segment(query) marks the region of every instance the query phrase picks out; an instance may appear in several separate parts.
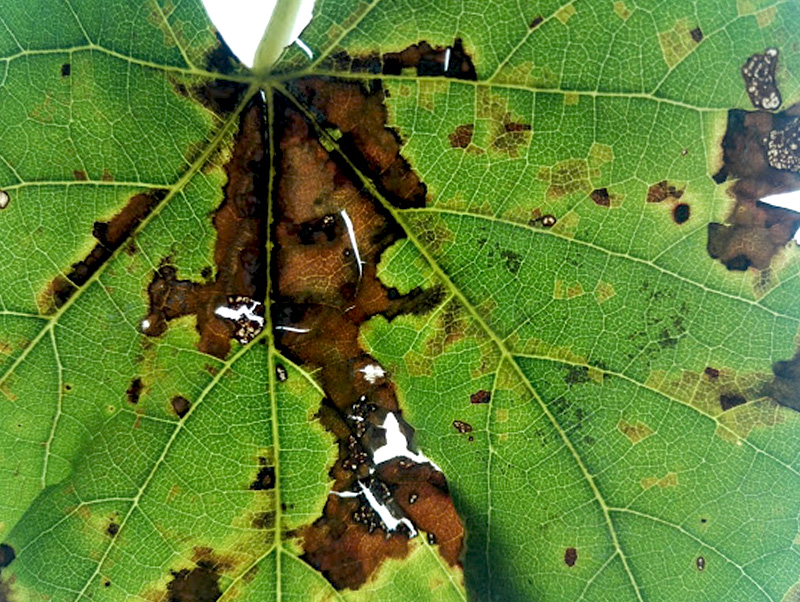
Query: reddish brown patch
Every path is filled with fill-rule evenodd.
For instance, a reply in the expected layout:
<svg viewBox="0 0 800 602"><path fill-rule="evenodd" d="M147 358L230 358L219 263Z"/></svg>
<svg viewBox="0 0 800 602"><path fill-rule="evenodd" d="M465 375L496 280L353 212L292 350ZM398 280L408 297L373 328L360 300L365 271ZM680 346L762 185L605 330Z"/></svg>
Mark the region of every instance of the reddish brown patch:
<svg viewBox="0 0 800 602"><path fill-rule="evenodd" d="M659 182L650 186L647 193L647 203L658 203L668 199L678 200L685 194L683 189L677 189L674 185L670 184L665 180Z"/></svg>
<svg viewBox="0 0 800 602"><path fill-rule="evenodd" d="M78 287L86 283L127 239L151 211L166 197L167 191L160 189L134 195L123 209L108 222L94 222L93 235L98 242L84 259L72 265L66 277L59 275L50 282L39 303L44 313L50 313L64 305Z"/></svg>
<svg viewBox="0 0 800 602"><path fill-rule="evenodd" d="M707 366L704 371L705 375L712 379L714 379L718 378L720 374L719 370L709 366Z"/></svg>
<svg viewBox="0 0 800 602"><path fill-rule="evenodd" d="M375 277L381 252L404 234L388 213L369 195L337 153L329 154L317 139L313 125L288 100L276 95L279 174L274 208L273 291L273 318L277 343L285 355L315 369L327 397L317 417L338 439L339 455L331 471L334 491L358 492L363 485L383 495L397 512L403 514L421 529L435 534L446 562L458 564L464 530L451 501L444 476L429 466L408 461L387 463L375 468L370 454L381 445L382 426L388 412L393 412L409 438L414 430L401 418L394 384L388 375L370 382L360 370L375 362L360 345L359 326L378 313L390 319L401 313L427 311L443 300L440 289L416 290L405 296L392 293ZM322 123L333 124L342 132L346 153L401 204L424 203L424 188L400 155L396 137L386 127L381 91L366 91L360 84L323 80L305 80L297 84L298 94L309 102ZM400 558L408 553L408 532L387 530L363 495L356 497L329 496L321 517L298 532L304 547L303 558L338 588L359 588L386 558ZM351 236L355 238L361 263L357 264ZM414 505L407 502L412 492L417 494Z"/></svg>
<svg viewBox="0 0 800 602"><path fill-rule="evenodd" d="M359 82L334 80L322 78L308 78L293 83L292 92L312 109L319 121L325 125L336 127L342 134L337 144L345 155L358 161L360 169L375 182L384 197L398 207L423 207L426 201L426 188L400 153L401 141L396 132L387 127L387 111L384 103L385 95L379 82L375 82L369 90ZM343 169L339 177L347 177Z"/></svg>
<svg viewBox="0 0 800 602"><path fill-rule="evenodd" d="M87 181L88 179L87 173L83 170L74 170L73 173L74 179L78 181Z"/></svg>
<svg viewBox="0 0 800 602"><path fill-rule="evenodd" d="M114 177L108 169L103 169L101 177L101 180L107 182L114 181Z"/></svg>
<svg viewBox="0 0 800 602"><path fill-rule="evenodd" d="M418 77L445 77L476 81L477 75L472 60L465 50L461 39L457 38L450 47L432 47L428 42L422 41L399 52L386 53L381 56L376 52L360 56L354 57L343 51L335 54L324 63L327 68L352 72L381 73L389 75L400 75L406 69L414 69Z"/></svg>
<svg viewBox="0 0 800 602"><path fill-rule="evenodd" d="M713 222L708 225L707 251L711 257L720 261L730 270L763 269L769 267L772 259L792 238L800 223L800 214L760 202L764 196L792 191L800 189L800 175L796 171L777 169L769 163L769 139L772 132L786 128L800 113L800 103L783 112L731 110L728 115L728 126L723 142L723 166L713 179L720 184L730 177L737 180L728 192L737 200L725 224Z"/></svg>
<svg viewBox="0 0 800 602"><path fill-rule="evenodd" d="M491 396L490 392L485 390L480 390L470 395L470 402L473 404L485 404L490 402Z"/></svg>
<svg viewBox="0 0 800 602"><path fill-rule="evenodd" d="M564 562L568 567L572 567L576 564L578 556L576 548L572 547L568 547L570 548L566 548L564 555Z"/></svg>
<svg viewBox="0 0 800 602"><path fill-rule="evenodd" d="M454 148L467 148L472 140L474 129L474 124L466 124L457 126L453 132L449 134L449 138L450 146Z"/></svg>
<svg viewBox="0 0 800 602"><path fill-rule="evenodd" d="M148 288L151 309L146 319L150 326L142 331L149 336L159 336L166 331L168 320L195 314L200 335L199 350L224 359L230 349L230 340L236 332L236 322L215 315L216 308L227 304L230 298L239 296L263 303L266 292L266 234L265 229L266 217L268 161L264 148L262 128L264 113L261 98L254 98L242 115L230 159L225 167L228 180L224 190L225 199L214 215L213 222L217 232L215 251L216 277L213 282L199 283L178 279L176 269L165 264L156 271Z"/></svg>
<svg viewBox="0 0 800 602"><path fill-rule="evenodd" d="M611 203L611 198L607 189L608 188L600 188L592 191L590 197L595 204L605 207L609 207Z"/></svg>

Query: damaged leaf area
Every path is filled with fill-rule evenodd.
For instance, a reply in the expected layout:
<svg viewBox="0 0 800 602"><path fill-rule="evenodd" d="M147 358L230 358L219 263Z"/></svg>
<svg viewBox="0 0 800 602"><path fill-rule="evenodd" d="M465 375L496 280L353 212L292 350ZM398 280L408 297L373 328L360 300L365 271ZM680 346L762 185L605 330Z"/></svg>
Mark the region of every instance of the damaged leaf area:
<svg viewBox="0 0 800 602"><path fill-rule="evenodd" d="M632 2L523 4L507 0L412 7L396 2L318 2L312 22L269 73L253 73L237 62L196 1L114 4L42 1L4 9L0 39L0 257L0 602L144 599L183 602L298 600L388 601L541 600L790 600L797 593L800 502L800 257L793 239L800 214L768 205L766 196L800 189L800 54L800 4L724 0L712 9L690 0L650 10Z"/></svg>

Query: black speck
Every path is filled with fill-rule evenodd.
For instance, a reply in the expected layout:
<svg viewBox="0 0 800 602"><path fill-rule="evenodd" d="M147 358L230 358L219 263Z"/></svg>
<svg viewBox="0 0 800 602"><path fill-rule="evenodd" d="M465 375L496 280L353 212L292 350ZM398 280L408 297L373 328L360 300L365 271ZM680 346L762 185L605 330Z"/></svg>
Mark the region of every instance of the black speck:
<svg viewBox="0 0 800 602"><path fill-rule="evenodd" d="M71 75L71 64L69 63L63 63L61 67L61 73L62 77L66 77Z"/></svg>
<svg viewBox="0 0 800 602"><path fill-rule="evenodd" d="M14 549L9 545L4 543L0 545L0 569L1 569L9 565L16 558L16 554Z"/></svg>
<svg viewBox="0 0 800 602"><path fill-rule="evenodd" d="M674 220L678 225L685 223L690 217L690 207L688 204L682 203L674 207L673 214Z"/></svg>

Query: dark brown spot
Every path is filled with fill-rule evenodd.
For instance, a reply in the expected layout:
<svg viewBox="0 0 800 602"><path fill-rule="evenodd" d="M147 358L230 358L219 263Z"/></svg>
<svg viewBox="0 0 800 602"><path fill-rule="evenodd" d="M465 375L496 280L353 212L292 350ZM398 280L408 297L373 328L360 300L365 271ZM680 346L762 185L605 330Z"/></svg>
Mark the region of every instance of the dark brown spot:
<svg viewBox="0 0 800 602"><path fill-rule="evenodd" d="M213 275L213 270L214 269L209 266L205 266L201 271L201 277L205 280L209 280Z"/></svg>
<svg viewBox="0 0 800 602"><path fill-rule="evenodd" d="M690 31L690 34L695 43L699 43L701 42L704 36L704 35L700 27L697 27Z"/></svg>
<svg viewBox="0 0 800 602"><path fill-rule="evenodd" d="M452 425L459 433L463 434L468 433L473 431L473 427L470 424L460 420L453 420Z"/></svg>
<svg viewBox="0 0 800 602"><path fill-rule="evenodd" d="M436 537L434 533L427 533L427 536L426 536L428 544L432 546L436 544L437 542Z"/></svg>
<svg viewBox="0 0 800 602"><path fill-rule="evenodd" d="M565 549L564 558L564 562L568 567L572 567L576 564L578 556L576 548L570 547Z"/></svg>
<svg viewBox="0 0 800 602"><path fill-rule="evenodd" d="M129 403L133 405L138 404L143 387L142 379L136 376L131 382L126 392L126 398Z"/></svg>
<svg viewBox="0 0 800 602"><path fill-rule="evenodd" d="M2 543L0 546L0 569L4 568L11 564L15 560L16 556L15 550L9 544Z"/></svg>
<svg viewBox="0 0 800 602"><path fill-rule="evenodd" d="M250 490L272 490L275 486L275 471L274 466L262 466L253 482L250 486Z"/></svg>
<svg viewBox="0 0 800 602"><path fill-rule="evenodd" d="M112 537L116 536L119 531L119 526L116 522L112 521L113 522L110 522L106 530L107 534Z"/></svg>
<svg viewBox="0 0 800 602"><path fill-rule="evenodd" d="M485 404L490 402L491 395L489 391L485 390L480 390L470 395L470 402L473 404Z"/></svg>
<svg viewBox="0 0 800 602"><path fill-rule="evenodd" d="M589 370L588 366L568 366L567 371L564 377L564 381L569 385L578 384L582 384L590 381Z"/></svg>
<svg viewBox="0 0 800 602"><path fill-rule="evenodd" d="M530 29L534 29L540 25L544 20L544 18L542 15L538 15L530 22L529 27Z"/></svg>
<svg viewBox="0 0 800 602"><path fill-rule="evenodd" d="M173 410L179 418L183 418L189 410L191 403L185 397L181 396L176 396L171 399L170 403Z"/></svg>
<svg viewBox="0 0 800 602"><path fill-rule="evenodd" d="M690 217L690 205L682 203L675 206L673 210L673 218L675 223L680 225L686 222Z"/></svg>
<svg viewBox="0 0 800 602"><path fill-rule="evenodd" d="M451 147L456 148L467 148L472 141L474 130L474 124L464 124L456 127L455 131L449 134L449 142Z"/></svg>
<svg viewBox="0 0 800 602"><path fill-rule="evenodd" d="M555 225L557 220L554 215L545 215L536 220L536 223L538 223L545 228L549 228Z"/></svg>
<svg viewBox="0 0 800 602"><path fill-rule="evenodd" d="M749 57L740 70L745 83L746 90L755 109L776 110L781 106L781 96L775 81L775 73L779 56L778 50L774 48L767 48L762 55L757 53Z"/></svg>
<svg viewBox="0 0 800 602"><path fill-rule="evenodd" d="M281 364L276 364L275 369L277 378L279 382L285 382L288 378L288 373L285 367Z"/></svg>
<svg viewBox="0 0 800 602"><path fill-rule="evenodd" d="M680 199L683 195L684 191L683 189L678 190L674 185L669 184L665 179L659 182L650 186L647 195L647 202L652 203L656 203L661 202L669 198L676 200Z"/></svg>
<svg viewBox="0 0 800 602"><path fill-rule="evenodd" d="M107 588L111 586L111 582L108 580L104 580L103 585L103 586Z"/></svg>
<svg viewBox="0 0 800 602"><path fill-rule="evenodd" d="M533 130L531 124L516 122L508 121L503 124L503 127L506 133L525 132Z"/></svg>
<svg viewBox="0 0 800 602"><path fill-rule="evenodd" d="M720 394L719 399L720 405L723 411L728 410L732 408L746 403L746 399L741 394L735 393L727 393L725 394Z"/></svg>
<svg viewBox="0 0 800 602"><path fill-rule="evenodd" d="M704 374L709 377L709 378L714 379L718 378L720 374L719 370L709 366L707 366L704 371Z"/></svg>
<svg viewBox="0 0 800 602"><path fill-rule="evenodd" d="M594 203L600 206L606 207L610 207L611 201L610 196L607 188L600 188L592 191L590 197Z"/></svg>
<svg viewBox="0 0 800 602"><path fill-rule="evenodd" d="M698 571L702 571L704 570L706 565L706 561L704 557L700 556L698 556L695 563Z"/></svg>
<svg viewBox="0 0 800 602"><path fill-rule="evenodd" d="M193 570L183 569L177 572L172 571L173 579L167 584L167 602L214 602L220 597L222 593L219 587L219 576L216 565L201 560Z"/></svg>
<svg viewBox="0 0 800 602"><path fill-rule="evenodd" d="M217 276L213 282L196 283L177 278L177 269L165 264L156 271L148 288L150 307L146 320L150 326L142 331L149 336L159 336L166 331L168 321L187 315L196 315L196 327L201 336L198 347L201 351L223 359L230 351L230 339L235 338L245 345L258 333L249 320L237 321L224 318L215 313L220 306L232 307L256 302L260 308L266 294L266 204L268 200L266 177L269 161L264 149L263 124L263 103L258 95L250 103L242 114L230 159L225 166L227 181L224 191L224 201L214 214L213 221L217 234L214 256Z"/></svg>
<svg viewBox="0 0 800 602"><path fill-rule="evenodd" d="M74 170L73 173L74 179L80 181L84 181L88 180L88 177L86 172L82 170Z"/></svg>
<svg viewBox="0 0 800 602"><path fill-rule="evenodd" d="M70 76L71 72L71 64L69 63L63 63L61 67L61 74L63 77Z"/></svg>
<svg viewBox="0 0 800 602"><path fill-rule="evenodd" d="M707 519L705 518L701 518L700 521L701 523L705 524L707 521Z"/></svg>

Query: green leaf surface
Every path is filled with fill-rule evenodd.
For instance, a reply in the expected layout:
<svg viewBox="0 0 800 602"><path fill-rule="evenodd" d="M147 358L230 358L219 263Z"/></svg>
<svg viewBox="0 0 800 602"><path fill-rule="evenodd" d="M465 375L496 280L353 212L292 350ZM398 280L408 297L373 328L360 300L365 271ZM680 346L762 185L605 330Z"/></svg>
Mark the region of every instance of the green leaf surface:
<svg viewBox="0 0 800 602"><path fill-rule="evenodd" d="M739 69L752 55L774 46L781 50L776 76L785 109L800 99L800 4L751 0L534 2L449 0L426 5L402 0L319 0L303 39L313 58L291 45L266 76L276 50L266 37L270 58L253 73L222 60L218 39L199 2L39 1L6 6L0 16L0 189L7 195L0 219L0 537L17 557L0 573L0 600L432 600L795 600L800 590L800 415L776 401L773 364L794 358L800 338L800 255L794 242L777 252L768 269L730 270L708 254L709 223L726 223L735 205L730 182L716 183L729 109L752 109ZM400 292L442 289L442 300L430 311L369 319L360 330L360 343L388 372L419 448L442 468L467 535L461 567L449 567L433 543L414 537L407 558L386 560L362 588L337 590L305 560L299 530L320 517L332 486L338 444L317 415L326 392L318 372L280 352L270 328L221 358L199 351L195 317L183 316L156 339L141 332L154 272L167 257L181 279L202 283L215 260L214 213L223 199L240 116L251 98L266 97L268 130L277 124L273 101L301 77L316 75L383 82L390 125L402 140L401 154L428 189L425 207L394 207L328 123L316 123L321 141L353 168L353 176L406 233L382 254L376 270L382 283ZM477 71L477 81L420 76L411 68L394 75L335 71L332 56L395 52L422 41L445 48L460 38ZM58 308L48 305L48 286L93 250L95 223L109 221L136 194L158 192L163 196L121 247ZM199 580L210 565L218 575L205 597L179 598L171 584L192 570ZM678 225L672 199L648 203L650 187L664 180L681 191L690 216ZM242 88L236 106L215 106L197 90L221 83ZM265 465L274 468L270 489L251 488ZM275 162L267 174L272 192L279 175ZM592 201L592 192L604 189L608 203ZM176 416L176 396L189 404Z"/></svg>

